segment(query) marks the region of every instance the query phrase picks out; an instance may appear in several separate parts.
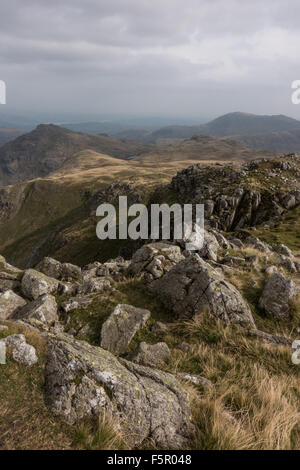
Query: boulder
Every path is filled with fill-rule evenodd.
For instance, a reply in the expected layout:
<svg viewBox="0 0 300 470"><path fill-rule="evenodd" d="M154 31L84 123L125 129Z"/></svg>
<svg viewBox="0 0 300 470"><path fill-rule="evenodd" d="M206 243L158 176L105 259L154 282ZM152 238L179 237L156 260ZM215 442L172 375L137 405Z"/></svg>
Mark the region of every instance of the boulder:
<svg viewBox="0 0 300 470"><path fill-rule="evenodd" d="M275 252L288 257L291 258L293 258L293 254L292 252L287 246L283 244L278 244L280 245L273 244L272 247Z"/></svg>
<svg viewBox="0 0 300 470"><path fill-rule="evenodd" d="M49 350L46 368L46 395L48 404L55 415L60 416L71 425L87 417L93 416L97 417L108 413L126 436L131 446L137 446L150 439L155 446L162 448L182 448L187 446L194 429L191 422L188 396L174 376L168 373L141 366L116 357L108 351L92 346L85 342L76 340L70 336L61 334L55 337L49 337Z"/></svg>
<svg viewBox="0 0 300 470"><path fill-rule="evenodd" d="M21 364L29 367L35 364L38 360L36 353L36 351L34 347L26 343L26 337L22 334L15 334L5 338L2 340L8 348L12 349L12 356L15 361Z"/></svg>
<svg viewBox="0 0 300 470"><path fill-rule="evenodd" d="M23 298L16 294L11 290L7 290L3 292L0 292L0 320L4 320L15 314L19 309L25 305L26 305L26 301Z"/></svg>
<svg viewBox="0 0 300 470"><path fill-rule="evenodd" d="M157 296L167 308L173 312L178 318L191 318L206 311L216 318L227 322L242 323L248 323L254 326L254 322L250 308L236 288L232 284L225 280L222 274L213 268L196 254L194 254L179 263L161 278L152 282L149 286L149 291Z"/></svg>
<svg viewBox="0 0 300 470"><path fill-rule="evenodd" d="M15 316L14 314L14 318L24 320L37 320L45 324L50 324L58 320L57 309L57 304L55 299L52 295L44 294L37 299L29 303L19 310Z"/></svg>
<svg viewBox="0 0 300 470"><path fill-rule="evenodd" d="M124 304L118 304L110 316L104 323L101 330L101 341L100 346L117 355L125 353L131 341L138 330L144 327L147 321L150 317L150 311L148 310L137 308L133 306Z"/></svg>
<svg viewBox="0 0 300 470"><path fill-rule="evenodd" d="M35 268L36 270L41 272L48 276L56 279L59 280L62 278L62 264L58 261L50 257L45 257Z"/></svg>
<svg viewBox="0 0 300 470"><path fill-rule="evenodd" d="M6 261L4 257L0 255L0 291L4 291L9 290L16 289L20 287L20 282L22 275L23 272L19 269L14 267L8 263Z"/></svg>
<svg viewBox="0 0 300 470"><path fill-rule="evenodd" d="M44 274L37 271L33 269L29 269L25 271L25 272L22 278L21 289L24 296L30 299L34 300L44 294L51 294L56 292L58 288L59 283L56 279L49 277Z"/></svg>
<svg viewBox="0 0 300 470"><path fill-rule="evenodd" d="M274 273L267 281L265 285L264 289L259 301L259 306L269 314L276 318L276 319L287 318L289 317L290 313L291 302L296 298L297 293L299 289L294 282L290 279L286 278L280 273Z"/></svg>
<svg viewBox="0 0 300 470"><path fill-rule="evenodd" d="M82 285L79 285L77 289L76 289L78 294L84 295L92 293L101 293L110 289L111 288L111 284L109 280L107 279L91 278L85 281L84 281Z"/></svg>
<svg viewBox="0 0 300 470"><path fill-rule="evenodd" d="M68 312L74 310L78 308L85 308L93 302L94 298L93 296L89 295L77 295L77 296L69 298L69 299L63 302L62 301L61 307L63 311L67 313Z"/></svg>
<svg viewBox="0 0 300 470"><path fill-rule="evenodd" d="M145 342L141 342L137 348L134 352L130 354L129 359L134 362L145 366L154 367L161 365L167 364L171 356L171 352L169 348L166 343L162 342L154 344L148 344Z"/></svg>
<svg viewBox="0 0 300 470"><path fill-rule="evenodd" d="M62 271L61 279L68 282L77 281L81 281L82 279L82 271L80 267L70 263L64 263L61 265Z"/></svg>
<svg viewBox="0 0 300 470"><path fill-rule="evenodd" d="M140 249L135 252L128 268L128 273L137 276L144 274L151 280L159 278L166 272L170 270L173 266L184 258L179 247L178 246L160 242L143 245Z"/></svg>
<svg viewBox="0 0 300 470"><path fill-rule="evenodd" d="M214 234L205 230L204 233L204 241L203 246L198 252L199 256L203 258L215 261L217 261L219 246L218 242Z"/></svg>

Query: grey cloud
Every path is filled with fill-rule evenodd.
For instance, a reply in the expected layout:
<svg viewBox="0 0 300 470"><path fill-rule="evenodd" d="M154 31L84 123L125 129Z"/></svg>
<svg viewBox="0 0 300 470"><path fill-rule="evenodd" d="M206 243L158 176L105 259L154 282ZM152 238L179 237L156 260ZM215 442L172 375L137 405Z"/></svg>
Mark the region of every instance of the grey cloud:
<svg viewBox="0 0 300 470"><path fill-rule="evenodd" d="M23 107L38 106L64 108L71 107L80 111L96 110L101 106L114 112L155 112L154 105L161 112L200 116L236 109L255 112L276 112L297 113L288 100L290 81L300 78L298 45L300 40L298 25L300 6L299 0L254 0L250 2L235 0L54 0L11 0L2 3L0 21L0 79L5 79L9 90L8 98L13 105Z"/></svg>

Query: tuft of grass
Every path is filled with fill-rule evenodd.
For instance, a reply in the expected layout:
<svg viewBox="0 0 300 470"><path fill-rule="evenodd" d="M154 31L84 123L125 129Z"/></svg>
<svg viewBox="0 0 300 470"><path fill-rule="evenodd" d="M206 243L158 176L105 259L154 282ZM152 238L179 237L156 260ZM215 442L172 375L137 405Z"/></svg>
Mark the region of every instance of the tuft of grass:
<svg viewBox="0 0 300 470"><path fill-rule="evenodd" d="M129 448L124 437L115 421L113 422L111 417L107 414L104 414L97 419L96 419L81 423L76 429L72 445L75 449L94 450L125 450Z"/></svg>

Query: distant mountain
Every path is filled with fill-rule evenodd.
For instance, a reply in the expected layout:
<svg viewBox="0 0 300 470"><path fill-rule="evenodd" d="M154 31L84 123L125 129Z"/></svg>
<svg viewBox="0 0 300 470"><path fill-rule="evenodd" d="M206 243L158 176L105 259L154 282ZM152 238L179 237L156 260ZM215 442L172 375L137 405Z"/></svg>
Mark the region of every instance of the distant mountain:
<svg viewBox="0 0 300 470"><path fill-rule="evenodd" d="M261 150L256 150L245 146L239 143L232 138L218 138L210 136L196 136L191 139L187 139L179 143L172 145L159 147L148 153L142 155L133 160L148 163L160 163L182 161L190 160L191 161L236 161L249 160L259 158L275 156L276 152L272 152Z"/></svg>
<svg viewBox="0 0 300 470"><path fill-rule="evenodd" d="M51 124L49 125L40 125L30 133L22 135L13 141L6 144L0 147L0 185L5 185L12 184L29 179L46 176L60 167L68 158L82 150L93 150L113 157L125 159L153 150L153 145L149 144L120 140L103 135L94 135L78 133Z"/></svg>
<svg viewBox="0 0 300 470"><path fill-rule="evenodd" d="M23 134L25 132L19 129L12 128L0 127L0 146L12 140L13 140Z"/></svg>
<svg viewBox="0 0 300 470"><path fill-rule="evenodd" d="M300 129L300 121L283 115L259 115L237 112L233 113L229 113L213 120L205 125L200 126L201 135L202 134L212 135L222 137L240 134L248 135L267 132L277 132L295 129Z"/></svg>
<svg viewBox="0 0 300 470"><path fill-rule="evenodd" d="M145 140L156 142L162 139L185 139L193 137L195 135L206 135L210 136L223 137L239 135L252 135L262 133L288 131L296 129L300 129L300 121L283 115L257 115L238 112L234 112L219 117L206 124L198 126L179 126L181 125L163 127L147 135Z"/></svg>
<svg viewBox="0 0 300 470"><path fill-rule="evenodd" d="M259 149L265 149L274 150L278 151L282 153L300 153L300 129L293 129L293 130L277 132L262 133L251 135L244 135L236 136L236 140L242 145L244 145Z"/></svg>

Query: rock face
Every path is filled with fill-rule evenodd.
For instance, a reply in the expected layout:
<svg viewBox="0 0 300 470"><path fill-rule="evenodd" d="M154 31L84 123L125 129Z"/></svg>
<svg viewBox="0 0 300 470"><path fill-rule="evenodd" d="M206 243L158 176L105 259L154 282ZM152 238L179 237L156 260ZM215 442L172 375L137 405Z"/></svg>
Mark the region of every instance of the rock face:
<svg viewBox="0 0 300 470"><path fill-rule="evenodd" d="M21 286L24 296L30 299L35 300L40 296L44 294L51 294L58 290L58 282L56 279L49 277L44 274L32 269L28 269L24 273Z"/></svg>
<svg viewBox="0 0 300 470"><path fill-rule="evenodd" d="M136 251L128 268L128 272L133 275L138 276L143 274L150 280L159 278L166 272L168 272L173 266L184 258L179 247L174 245L158 242L145 245Z"/></svg>
<svg viewBox="0 0 300 470"><path fill-rule="evenodd" d="M129 359L134 362L142 365L151 367L155 367L159 365L167 364L171 356L171 352L169 348L166 343L162 342L158 343L152 345L145 342L141 342L136 350L130 355Z"/></svg>
<svg viewBox="0 0 300 470"><path fill-rule="evenodd" d="M176 265L166 274L162 278L152 282L149 287L150 292L158 296L166 307L175 313L175 315L182 318L190 318L207 310L213 316L226 322L243 323L248 323L255 326L253 318L249 307L235 287L224 279L224 277L196 254L194 254Z"/></svg>
<svg viewBox="0 0 300 470"><path fill-rule="evenodd" d="M259 303L260 307L275 318L279 319L284 318L288 318L290 314L290 304L296 297L298 290L299 290L295 283L290 279L285 278L281 273L274 273L267 281L262 294L260 298Z"/></svg>
<svg viewBox="0 0 300 470"><path fill-rule="evenodd" d="M21 364L25 365L29 367L35 364L38 360L36 353L36 351L34 347L26 343L26 340L24 334L16 334L9 336L2 340L6 346L12 349L12 356L15 361Z"/></svg>
<svg viewBox="0 0 300 470"><path fill-rule="evenodd" d="M15 314L19 309L25 305L26 305L26 301L21 297L16 294L11 290L8 290L1 293L0 291L0 320L4 320Z"/></svg>
<svg viewBox="0 0 300 470"><path fill-rule="evenodd" d="M144 327L145 324L150 317L150 311L145 309L141 309L125 304L119 304L104 323L101 330L101 347L117 355L125 353L131 341L138 330Z"/></svg>
<svg viewBox="0 0 300 470"><path fill-rule="evenodd" d="M188 439L193 431L193 427L190 421L190 411L188 403L188 396L174 377L170 374L141 366L118 358L109 352L97 347L91 346L87 343L75 340L66 335L60 335L49 339L49 352L46 370L46 396L51 409L55 414L61 416L68 422L73 424L88 416L98 416L105 412L109 412L117 424L118 422L132 445L138 445L150 437L157 446L171 448L177 447L181 448L188 444Z"/></svg>
<svg viewBox="0 0 300 470"><path fill-rule="evenodd" d="M50 324L58 320L57 309L57 304L55 299L52 295L44 294L37 299L29 303L19 310L14 317L19 319L26 320L30 320L34 319L39 321L45 324Z"/></svg>

